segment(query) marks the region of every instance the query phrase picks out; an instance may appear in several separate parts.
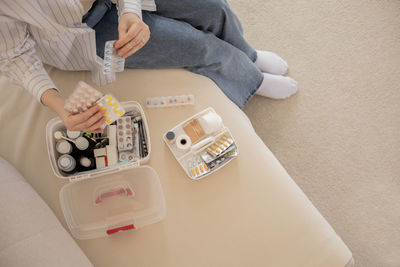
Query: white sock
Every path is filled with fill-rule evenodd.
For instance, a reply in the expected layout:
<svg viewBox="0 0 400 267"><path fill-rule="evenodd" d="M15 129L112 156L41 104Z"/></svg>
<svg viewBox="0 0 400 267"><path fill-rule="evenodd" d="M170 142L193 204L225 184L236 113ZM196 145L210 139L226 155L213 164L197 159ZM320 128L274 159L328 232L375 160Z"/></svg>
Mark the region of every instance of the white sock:
<svg viewBox="0 0 400 267"><path fill-rule="evenodd" d="M279 75L275 75L266 73L263 73L264 79L261 85L255 94L275 99L282 99L287 98L296 93L298 89L296 81L292 78Z"/></svg>
<svg viewBox="0 0 400 267"><path fill-rule="evenodd" d="M272 52L267 51L263 51L257 50L257 58L255 62L255 63L262 72L274 74L282 75L286 73L288 69L288 64L281 57L276 54Z"/></svg>

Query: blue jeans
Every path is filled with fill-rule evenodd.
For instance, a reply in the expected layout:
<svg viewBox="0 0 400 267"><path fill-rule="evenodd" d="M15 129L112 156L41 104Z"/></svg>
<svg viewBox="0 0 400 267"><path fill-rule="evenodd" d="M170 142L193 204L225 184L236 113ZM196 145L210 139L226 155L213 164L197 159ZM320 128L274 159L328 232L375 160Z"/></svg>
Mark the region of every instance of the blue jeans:
<svg viewBox="0 0 400 267"><path fill-rule="evenodd" d="M232 11L225 0L202 0L198 1L188 0L157 0L157 12L142 11L143 21L149 26L151 34L150 39L143 48L127 58L125 62L125 67L134 69L139 68L184 68L190 71L207 77L213 80L230 99L242 109L261 84L263 80L263 75L254 62L257 56L256 51L243 39L241 23ZM113 4L99 22L93 27L96 32L96 41L97 53L101 58L104 54L104 45L106 41L118 39L118 17L116 9Z"/></svg>

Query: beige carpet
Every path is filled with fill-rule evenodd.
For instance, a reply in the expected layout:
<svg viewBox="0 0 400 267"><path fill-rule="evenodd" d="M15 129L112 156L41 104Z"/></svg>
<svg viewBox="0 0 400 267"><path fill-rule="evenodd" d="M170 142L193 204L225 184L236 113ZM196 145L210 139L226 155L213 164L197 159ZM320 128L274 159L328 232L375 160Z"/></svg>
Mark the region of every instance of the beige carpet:
<svg viewBox="0 0 400 267"><path fill-rule="evenodd" d="M299 82L299 94L285 101L275 101L255 96L245 108L257 132L314 204L327 219L353 252L357 266L390 267L400 266L400 1L393 0L323 1L292 1L230 0L229 2L242 21L246 37L255 48L275 51L288 61L290 68L289 74Z"/></svg>

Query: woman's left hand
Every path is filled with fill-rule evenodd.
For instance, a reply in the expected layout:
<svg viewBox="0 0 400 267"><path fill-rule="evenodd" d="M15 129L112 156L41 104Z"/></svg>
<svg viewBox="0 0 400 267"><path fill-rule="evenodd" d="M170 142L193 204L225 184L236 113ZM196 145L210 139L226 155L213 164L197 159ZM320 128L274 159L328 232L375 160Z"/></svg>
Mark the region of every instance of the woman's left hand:
<svg viewBox="0 0 400 267"><path fill-rule="evenodd" d="M118 55L126 58L136 52L144 46L150 38L150 31L148 25L143 22L137 14L128 12L122 15L119 22L118 28L119 36L119 40L114 43L115 48L118 50Z"/></svg>

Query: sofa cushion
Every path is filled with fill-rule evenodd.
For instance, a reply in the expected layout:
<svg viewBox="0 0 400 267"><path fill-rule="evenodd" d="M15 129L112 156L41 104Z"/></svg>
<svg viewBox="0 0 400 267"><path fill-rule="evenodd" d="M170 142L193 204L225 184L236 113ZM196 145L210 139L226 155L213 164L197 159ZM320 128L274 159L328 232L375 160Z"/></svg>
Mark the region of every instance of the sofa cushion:
<svg viewBox="0 0 400 267"><path fill-rule="evenodd" d="M15 168L2 158L0 158L0 266L41 266L93 266L67 232L65 230L47 205L18 172Z"/></svg>

